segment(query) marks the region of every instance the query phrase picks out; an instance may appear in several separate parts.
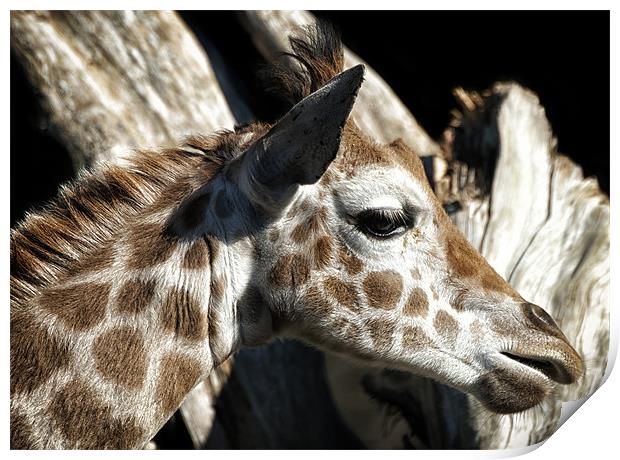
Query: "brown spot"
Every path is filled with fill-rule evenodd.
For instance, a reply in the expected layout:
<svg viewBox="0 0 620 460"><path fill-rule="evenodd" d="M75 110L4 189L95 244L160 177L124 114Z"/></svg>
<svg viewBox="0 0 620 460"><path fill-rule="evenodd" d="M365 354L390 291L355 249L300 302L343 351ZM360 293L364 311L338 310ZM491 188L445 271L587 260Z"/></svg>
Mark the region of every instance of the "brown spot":
<svg viewBox="0 0 620 460"><path fill-rule="evenodd" d="M380 319L375 319L368 322L367 325L374 347L381 350L386 350L392 345L395 326L394 322Z"/></svg>
<svg viewBox="0 0 620 460"><path fill-rule="evenodd" d="M401 275L393 271L384 271L382 272L372 272L368 274L363 283L364 289L370 306L374 308L391 309L395 308L401 296L403 285Z"/></svg>
<svg viewBox="0 0 620 460"><path fill-rule="evenodd" d="M151 280L145 282L137 280L131 280L124 283L121 288L117 297L116 305L118 310L123 313L136 315L144 312L154 296L155 290L155 281Z"/></svg>
<svg viewBox="0 0 620 460"><path fill-rule="evenodd" d="M493 267L488 266L488 269L481 271L481 282L483 287L488 290L503 293L511 297L515 298L519 298L519 296L509 284L498 274L491 268Z"/></svg>
<svg viewBox="0 0 620 460"><path fill-rule="evenodd" d="M317 239L313 249L314 257L314 267L319 270L327 266L329 262L331 255L333 247L332 239L328 236L324 236Z"/></svg>
<svg viewBox="0 0 620 460"><path fill-rule="evenodd" d="M280 257L276 262L272 268L269 274L269 282L273 285L277 287L281 287L289 285L290 280L289 276L290 272L290 267L292 256L290 255L286 255Z"/></svg>
<svg viewBox="0 0 620 460"><path fill-rule="evenodd" d="M215 210L218 217L224 219L232 214L232 207L229 199L224 190L220 190L217 195L215 205Z"/></svg>
<svg viewBox="0 0 620 460"><path fill-rule="evenodd" d="M13 407L10 412L10 449L32 449L36 448L35 439L33 435L32 428L25 416L20 415Z"/></svg>
<svg viewBox="0 0 620 460"><path fill-rule="evenodd" d="M329 326L329 330L326 335L326 331L321 331L316 334L316 341L326 346L331 350L335 352L344 354L348 356L356 356L363 359L375 359L377 355L368 352L367 347L361 344L363 337L362 331L358 325L345 318L340 317L330 318L332 321Z"/></svg>
<svg viewBox="0 0 620 460"><path fill-rule="evenodd" d="M333 310L333 308L329 301L325 297L317 288L313 286L309 286L305 291L303 295L301 304L305 306L305 308L312 310L317 316L322 317L328 316Z"/></svg>
<svg viewBox="0 0 620 460"><path fill-rule="evenodd" d="M324 172L324 173L321 178L320 183L322 185L326 187L327 187L331 184L334 179L334 173L329 169Z"/></svg>
<svg viewBox="0 0 620 460"><path fill-rule="evenodd" d="M419 269L416 267L411 270L411 275L413 280L421 280L421 275Z"/></svg>
<svg viewBox="0 0 620 460"><path fill-rule="evenodd" d="M309 277L309 269L310 265L309 262L305 256L301 254L296 254L292 256L291 265L291 272L294 286L302 285L306 283Z"/></svg>
<svg viewBox="0 0 620 460"><path fill-rule="evenodd" d="M74 330L83 331L91 328L103 321L105 314L110 290L110 286L102 284L94 283L89 282L63 288L52 289L46 292L40 297L39 302L41 307L56 315L66 326Z"/></svg>
<svg viewBox="0 0 620 460"><path fill-rule="evenodd" d="M96 369L106 378L119 385L134 389L142 387L147 371L147 362L144 341L140 333L128 327L120 327L101 334L95 340L93 344L93 353Z"/></svg>
<svg viewBox="0 0 620 460"><path fill-rule="evenodd" d="M419 327L415 326L408 326L404 328L403 335L403 347L409 350L418 350L428 346L432 344L432 342L428 335Z"/></svg>
<svg viewBox="0 0 620 460"><path fill-rule="evenodd" d="M311 209L311 202L309 198L305 198L299 206L298 209L299 212L304 213Z"/></svg>
<svg viewBox="0 0 620 460"><path fill-rule="evenodd" d="M440 336L445 340L449 342L454 342L458 335L460 327L458 323L451 315L441 309L436 315L434 321L434 327Z"/></svg>
<svg viewBox="0 0 620 460"><path fill-rule="evenodd" d="M308 211L311 207L311 203L310 199L306 198L298 205L291 206L286 216L287 219L292 219L299 215L304 213Z"/></svg>
<svg viewBox="0 0 620 460"><path fill-rule="evenodd" d="M102 271L112 265L114 260L114 252L112 244L107 244L91 253L80 258L68 269L67 277L72 278L84 273L93 273Z"/></svg>
<svg viewBox="0 0 620 460"><path fill-rule="evenodd" d="M178 408L185 397L192 389L196 384L202 373L202 370L199 362L189 357L174 353L168 353L162 357L160 364L160 369L159 376L155 393L155 399L161 407L162 419L167 419Z"/></svg>
<svg viewBox="0 0 620 460"><path fill-rule="evenodd" d="M344 338L348 344L354 344L359 342L362 336L362 332L359 326L355 323L349 322L347 326L342 333Z"/></svg>
<svg viewBox="0 0 620 460"><path fill-rule="evenodd" d="M313 237L314 234L318 232L321 227L323 219L325 215L325 210L323 208L318 212L312 213L307 219L296 226L291 233L291 237L293 241L299 244L303 244Z"/></svg>
<svg viewBox="0 0 620 460"><path fill-rule="evenodd" d="M194 198L190 198L189 202L181 212L181 216L180 220L183 226L186 231L192 231L201 225L204 221L207 208L208 208L211 197L209 193L206 193Z"/></svg>
<svg viewBox="0 0 620 460"><path fill-rule="evenodd" d="M350 124L346 124L343 131L342 153L337 156L333 163L334 167L343 172L348 177L355 175L363 166L372 165L392 165L387 150L371 140L356 127Z"/></svg>
<svg viewBox="0 0 620 460"><path fill-rule="evenodd" d="M351 285L334 277L329 277L325 279L324 284L323 284L326 294L335 299L342 305L353 311L359 311L357 296L354 286Z"/></svg>
<svg viewBox="0 0 620 460"><path fill-rule="evenodd" d="M309 263L305 256L301 254L291 254L280 257L270 272L269 279L270 283L277 287L282 287L299 285L303 285L309 278Z"/></svg>
<svg viewBox="0 0 620 460"><path fill-rule="evenodd" d="M200 205L208 203L208 194L206 202L201 198L205 196L204 192L200 191L200 196L194 198L195 195L192 195L198 184L194 184L191 180L183 179L177 181L171 186L165 189L153 204L153 208L156 212L180 208L184 200L189 197L190 205L197 206L193 209L189 209L194 214L193 218L199 221L204 214L204 208L199 208ZM188 211L188 205L183 210L183 212ZM190 231L194 226L186 227ZM186 216L182 214L181 219L183 220ZM193 216L187 216L190 220Z"/></svg>
<svg viewBox="0 0 620 460"><path fill-rule="evenodd" d="M359 342L362 335L360 327L346 318L338 317L333 320L333 330L342 338L343 342L340 348L341 350L350 349L355 346L355 344Z"/></svg>
<svg viewBox="0 0 620 460"><path fill-rule="evenodd" d="M340 245L338 254L340 263L343 265L346 271L349 275L353 276L359 273L363 269L363 265L359 258L357 258L354 254L350 252L344 247Z"/></svg>
<svg viewBox="0 0 620 460"><path fill-rule="evenodd" d="M204 238L200 238L193 243L192 244L185 254L182 267L186 269L201 269L208 265L210 261L209 254L209 248L207 242Z"/></svg>
<svg viewBox="0 0 620 460"><path fill-rule="evenodd" d="M452 274L458 277L472 277L477 273L481 265L480 261L481 257L477 251L471 246L463 236L455 232L450 232L446 242L447 248L447 258L449 267Z"/></svg>
<svg viewBox="0 0 620 460"><path fill-rule="evenodd" d="M200 304L187 290L172 288L169 292L161 310L160 317L165 329L176 334L178 336L194 341L199 341L205 339L208 331L206 318L203 314Z"/></svg>
<svg viewBox="0 0 620 460"><path fill-rule="evenodd" d="M129 240L130 252L127 262L128 268L133 269L145 268L157 265L162 263L169 259L176 247L176 242L173 236L166 232L164 228L158 225L152 224L143 224L133 231Z"/></svg>
<svg viewBox="0 0 620 460"><path fill-rule="evenodd" d="M455 227L449 222L444 224L449 226L446 239L446 243L448 264L452 275L458 277L474 277L474 275L478 275L481 284L485 289L502 293L514 298L521 298L510 286L471 245Z"/></svg>
<svg viewBox="0 0 620 460"><path fill-rule="evenodd" d="M409 170L412 175L421 181L424 185L428 185L428 181L424 172L424 168L421 160L417 152L416 152L401 139L397 139L389 145L388 153L393 160L398 164Z"/></svg>
<svg viewBox="0 0 620 460"><path fill-rule="evenodd" d="M506 317L499 317L494 315L489 318L488 325L491 330L499 335L507 337L511 337L521 335L521 330L515 327L514 322L510 321L506 321Z"/></svg>
<svg viewBox="0 0 620 460"><path fill-rule="evenodd" d="M407 301L404 308L404 313L409 316L425 316L428 312L428 308L429 304L428 299L424 291L420 288L414 288L411 292Z"/></svg>
<svg viewBox="0 0 620 460"><path fill-rule="evenodd" d="M35 322L28 313L16 311L14 308L10 316L10 363L11 367L10 380L10 387L11 395L15 393L28 393L33 391L48 380L54 373L65 368L69 362L69 348L67 344L49 333L42 325Z"/></svg>
<svg viewBox="0 0 620 460"><path fill-rule="evenodd" d="M84 382L78 380L74 380L63 387L60 391L56 393L48 408L52 423L63 435L68 444L67 448L88 449L133 449L141 447L147 440L145 431L140 428L133 417L125 418L117 418L113 416L111 408Z"/></svg>

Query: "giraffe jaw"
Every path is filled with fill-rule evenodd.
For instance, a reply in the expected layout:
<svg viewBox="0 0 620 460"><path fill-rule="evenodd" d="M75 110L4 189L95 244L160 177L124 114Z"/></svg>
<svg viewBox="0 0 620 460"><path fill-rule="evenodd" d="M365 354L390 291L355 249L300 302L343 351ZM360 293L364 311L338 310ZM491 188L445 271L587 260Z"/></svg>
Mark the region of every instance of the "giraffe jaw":
<svg viewBox="0 0 620 460"><path fill-rule="evenodd" d="M581 377L583 371L581 367L574 369L567 367L566 363L556 362L546 357L509 351L504 351L494 354L492 361L492 366L478 381L472 394L489 410L496 413L505 414L520 412L531 408L539 404L554 391L557 384L571 384Z"/></svg>

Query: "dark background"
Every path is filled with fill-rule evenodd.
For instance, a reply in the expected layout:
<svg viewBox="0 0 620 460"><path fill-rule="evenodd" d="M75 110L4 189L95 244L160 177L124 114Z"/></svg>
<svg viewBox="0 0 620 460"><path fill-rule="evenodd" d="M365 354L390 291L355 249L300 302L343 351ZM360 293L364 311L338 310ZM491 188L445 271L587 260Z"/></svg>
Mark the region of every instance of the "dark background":
<svg viewBox="0 0 620 460"><path fill-rule="evenodd" d="M341 32L344 43L373 67L391 86L431 136L438 139L450 120L450 110L457 106L451 92L455 86L478 90L487 89L494 81L515 80L538 93L559 143L559 151L569 156L582 166L585 174L597 176L603 192L609 193L609 71L609 12L351 12L330 11L314 13L333 22ZM18 63L11 57L11 163L11 225L21 218L25 210L55 195L60 182L70 179L73 175L71 162L63 146L53 139L38 106L38 100ZM232 87L241 95L257 118L270 121L281 115L285 107L278 99L266 92L255 72L264 63L233 12L214 12L183 12L182 16L192 28L213 59L221 59L231 78Z"/></svg>

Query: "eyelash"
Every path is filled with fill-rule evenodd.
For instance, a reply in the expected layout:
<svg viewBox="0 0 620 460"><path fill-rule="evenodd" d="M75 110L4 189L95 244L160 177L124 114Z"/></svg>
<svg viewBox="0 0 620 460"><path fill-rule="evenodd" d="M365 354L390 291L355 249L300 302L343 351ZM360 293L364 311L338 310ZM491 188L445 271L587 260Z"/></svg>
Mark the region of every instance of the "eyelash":
<svg viewBox="0 0 620 460"><path fill-rule="evenodd" d="M356 219L356 226L358 230L374 238L386 239L401 234L413 225L413 219L402 210L392 209L368 209L357 214ZM382 225L384 228L393 227L393 230L383 233L377 230L377 228L373 229L372 226Z"/></svg>

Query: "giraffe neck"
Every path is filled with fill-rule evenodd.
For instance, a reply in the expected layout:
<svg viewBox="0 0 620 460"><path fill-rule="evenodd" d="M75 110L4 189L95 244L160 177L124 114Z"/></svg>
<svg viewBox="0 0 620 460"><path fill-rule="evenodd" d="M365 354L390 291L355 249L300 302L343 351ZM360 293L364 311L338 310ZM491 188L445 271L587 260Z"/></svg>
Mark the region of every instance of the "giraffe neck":
<svg viewBox="0 0 620 460"><path fill-rule="evenodd" d="M16 274L12 281L11 326L11 446L17 448L138 448L147 443L179 406L188 392L238 347L239 335L234 304L233 280L229 268L241 262L217 238L201 234L178 236L171 234L166 224L184 196L198 188L200 181L192 182L196 168L186 168L153 193L145 203L117 213L109 226L99 222L93 227L110 231L100 243L86 248L67 245L61 269L49 269L47 283L18 276L26 263L43 265L44 257L35 258L43 242L36 248L29 247L40 230L31 222L21 226L12 236L12 266ZM58 236L59 232L47 235L48 246ZM49 216L39 222L48 222Z"/></svg>

